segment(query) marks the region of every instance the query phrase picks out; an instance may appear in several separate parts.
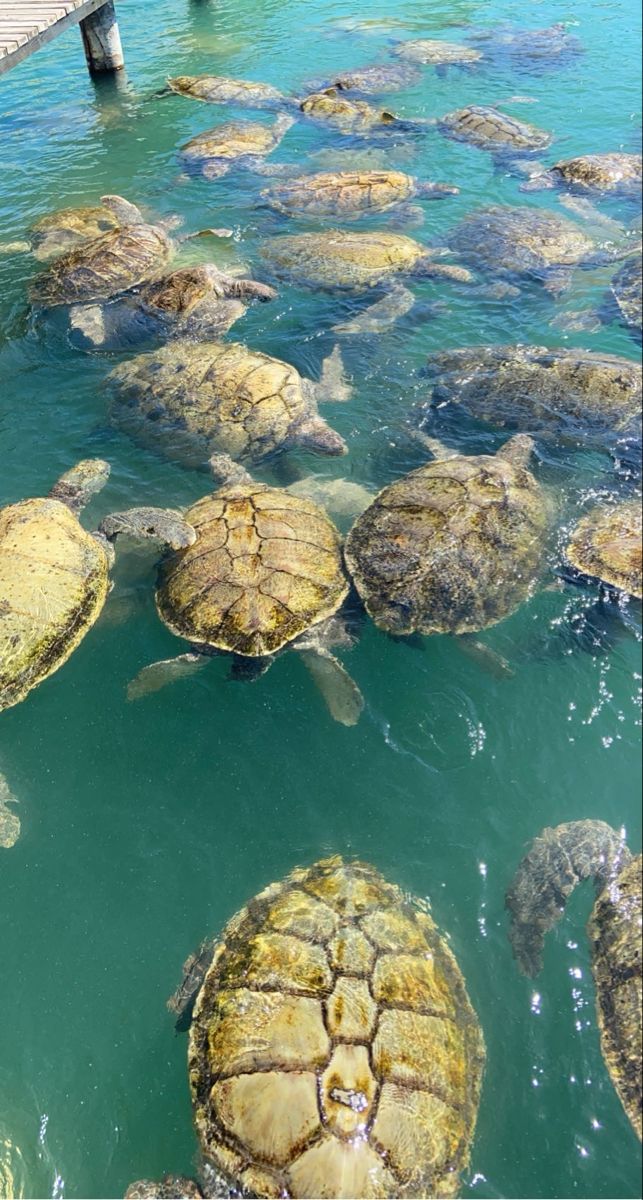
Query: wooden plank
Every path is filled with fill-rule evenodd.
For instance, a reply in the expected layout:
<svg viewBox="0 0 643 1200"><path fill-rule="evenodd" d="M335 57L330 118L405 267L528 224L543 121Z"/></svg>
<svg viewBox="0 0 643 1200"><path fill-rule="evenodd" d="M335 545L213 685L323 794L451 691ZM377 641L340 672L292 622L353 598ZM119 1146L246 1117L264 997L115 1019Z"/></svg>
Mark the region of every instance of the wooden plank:
<svg viewBox="0 0 643 1200"><path fill-rule="evenodd" d="M105 0L56 0L52 3L45 0L0 0L0 74L4 73L74 25L79 23L104 5Z"/></svg>

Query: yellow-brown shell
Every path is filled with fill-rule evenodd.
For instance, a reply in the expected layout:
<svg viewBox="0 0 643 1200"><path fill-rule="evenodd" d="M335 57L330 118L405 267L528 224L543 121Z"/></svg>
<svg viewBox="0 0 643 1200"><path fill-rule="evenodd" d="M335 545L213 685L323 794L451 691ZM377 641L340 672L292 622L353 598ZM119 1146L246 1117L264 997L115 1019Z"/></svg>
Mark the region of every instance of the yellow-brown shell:
<svg viewBox="0 0 643 1200"><path fill-rule="evenodd" d="M345 555L348 569L370 615L379 627L395 634L476 632L503 619L531 594L539 573L549 516L543 492L528 468L507 462L502 456L459 456L430 463L386 487L357 520L346 538Z"/></svg>
<svg viewBox="0 0 643 1200"><path fill-rule="evenodd" d="M276 237L262 245L261 255L275 275L290 277L308 287L365 289L395 275L411 272L426 254L426 249L413 239L404 235L384 231L370 232L356 232L341 230L332 230L323 232Z"/></svg>
<svg viewBox="0 0 643 1200"><path fill-rule="evenodd" d="M289 214L293 213L317 216L346 216L382 212L413 197L417 190L415 180L404 172L393 170L353 171L320 173L301 176L279 183L261 193L263 199L279 211Z"/></svg>
<svg viewBox="0 0 643 1200"><path fill-rule="evenodd" d="M583 574L597 579L630 595L643 598L642 523L640 500L622 502L613 508L595 507L580 520L573 531L565 552L567 558L571 565Z"/></svg>
<svg viewBox="0 0 643 1200"><path fill-rule="evenodd" d="M114 212L107 205L97 205L66 208L46 215L38 220L32 228L36 257L43 258L72 249L101 236L105 233L119 227L119 221Z"/></svg>
<svg viewBox="0 0 643 1200"><path fill-rule="evenodd" d="M171 242L162 228L141 222L114 229L58 258L35 281L31 289L31 297L34 302L50 306L79 303L110 298L137 285L147 279L167 262L171 253Z"/></svg>
<svg viewBox="0 0 643 1200"><path fill-rule="evenodd" d="M429 917L369 865L334 857L297 871L261 893L227 925L198 998L190 1035L189 1070L196 1125L204 1155L236 1185L259 1197L452 1197L458 1193L460 1172L466 1166L475 1125L484 1061L484 1041L455 958Z"/></svg>
<svg viewBox="0 0 643 1200"><path fill-rule="evenodd" d="M178 339L155 351L141 354L118 366L107 379L114 394L110 415L114 423L140 443L189 467L202 468L214 452L228 454L237 461L257 461L281 447L308 409L297 369L266 354L250 350L241 344Z"/></svg>
<svg viewBox="0 0 643 1200"><path fill-rule="evenodd" d="M299 499L282 490L259 484L228 486L194 504L184 518L197 532L195 544L168 557L161 568L157 597L159 615L173 632L194 642L248 656L265 656L274 653L312 626L332 615L339 608L349 589L343 570L339 534L327 515L312 502Z"/></svg>
<svg viewBox="0 0 643 1200"><path fill-rule="evenodd" d="M101 544L84 530L65 504L53 499L28 499L0 509L0 710L18 703L29 691L64 663L100 614L108 592L108 558Z"/></svg>
<svg viewBox="0 0 643 1200"><path fill-rule="evenodd" d="M534 151L545 148L550 144L552 139L550 134L528 123L520 121L489 106L469 106L445 115L439 122L440 129L448 136L455 140L464 141L479 148L494 151L504 150L513 151Z"/></svg>
<svg viewBox="0 0 643 1200"><path fill-rule="evenodd" d="M386 110L378 110L365 101L351 100L337 94L332 88L328 90L310 95L300 102L300 110L307 116L336 125L341 129L352 130L369 129L379 125L383 126L395 122L395 116Z"/></svg>
<svg viewBox="0 0 643 1200"><path fill-rule="evenodd" d="M622 152L580 156L555 163L551 169L551 175L558 181L570 185L579 190L590 192L610 193L624 190L641 188L642 170L642 155Z"/></svg>
<svg viewBox="0 0 643 1200"><path fill-rule="evenodd" d="M480 60L483 56L481 51L471 47L434 39L417 39L403 42L396 46L392 53L406 61L419 64L440 66L444 65L472 63Z"/></svg>
<svg viewBox="0 0 643 1200"><path fill-rule="evenodd" d="M209 75L181 76L168 79L168 86L173 92L194 99L211 103L236 103L250 107L261 107L265 104L274 104L284 100L284 96L275 88L270 85L253 81L240 80L223 76Z"/></svg>
<svg viewBox="0 0 643 1200"><path fill-rule="evenodd" d="M227 122L194 137L181 148L181 153L186 160L203 161L221 159L235 160L250 155L266 155L274 148L277 142L273 126L240 120L233 122Z"/></svg>

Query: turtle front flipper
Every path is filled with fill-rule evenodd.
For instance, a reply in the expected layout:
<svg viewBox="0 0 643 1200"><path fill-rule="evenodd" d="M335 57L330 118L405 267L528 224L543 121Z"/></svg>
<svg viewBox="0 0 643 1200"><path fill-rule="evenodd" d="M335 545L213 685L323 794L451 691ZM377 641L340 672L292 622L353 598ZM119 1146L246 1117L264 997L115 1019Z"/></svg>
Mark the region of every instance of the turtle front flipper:
<svg viewBox="0 0 643 1200"><path fill-rule="evenodd" d="M58 500L65 504L74 515L78 515L94 495L101 490L108 480L111 468L106 461L98 459L87 459L81 461L60 477L48 494L50 499Z"/></svg>
<svg viewBox="0 0 643 1200"><path fill-rule="evenodd" d="M337 658L331 653L329 646L352 646L353 640L343 619L333 617L302 636L292 646L298 652L324 700L330 714L335 721L348 727L357 725L364 707L364 698L358 686Z"/></svg>
<svg viewBox="0 0 643 1200"><path fill-rule="evenodd" d="M192 545L196 539L196 532L183 518L180 513L172 510L153 507L138 507L120 512L116 512L102 518L97 533L112 543L120 535L125 534L133 537L154 539L164 543L173 549L178 550Z"/></svg>
<svg viewBox="0 0 643 1200"><path fill-rule="evenodd" d="M330 402L339 403L346 402L351 399L353 390L347 378L339 345L335 345L331 353L322 361L320 379L312 386L316 403L326 403Z"/></svg>
<svg viewBox="0 0 643 1200"><path fill-rule="evenodd" d="M506 906L511 914L509 937L515 957L522 972L530 977L535 977L541 969L544 938L560 918L568 898L579 882L592 877L599 893L631 858L622 834L604 822L595 820L580 820L545 829L533 842L518 868L505 897Z"/></svg>
<svg viewBox="0 0 643 1200"><path fill-rule="evenodd" d="M513 678L515 673L508 661L500 654L474 636L467 634L460 634L458 638L458 645L466 655L486 672L494 678L499 679Z"/></svg>
<svg viewBox="0 0 643 1200"><path fill-rule="evenodd" d="M106 195L101 197L101 204L110 209L121 225L125 226L142 224L146 222L139 208L119 195Z"/></svg>
<svg viewBox="0 0 643 1200"><path fill-rule="evenodd" d="M416 303L416 297L409 289L400 284L394 284L383 297L372 304L352 318L333 327L333 333L348 335L358 335L377 334L383 332L389 328L398 320L411 311Z"/></svg>
<svg viewBox="0 0 643 1200"><path fill-rule="evenodd" d="M171 659L160 660L143 668L127 686L127 698L131 701L136 700L159 690L168 684L182 679L195 673L209 661L209 656L196 652L188 652Z"/></svg>
<svg viewBox="0 0 643 1200"><path fill-rule="evenodd" d="M196 951L187 958L184 964L181 982L167 1002L167 1009L177 1016L175 1027L180 1031L184 1031L189 1028L196 999L212 962L217 946L216 939L206 938L201 943Z"/></svg>
<svg viewBox="0 0 643 1200"><path fill-rule="evenodd" d="M20 819L13 809L8 807L9 804L13 805L19 803L12 793L5 776L0 771L0 848L10 848L14 846L20 835L21 829Z"/></svg>

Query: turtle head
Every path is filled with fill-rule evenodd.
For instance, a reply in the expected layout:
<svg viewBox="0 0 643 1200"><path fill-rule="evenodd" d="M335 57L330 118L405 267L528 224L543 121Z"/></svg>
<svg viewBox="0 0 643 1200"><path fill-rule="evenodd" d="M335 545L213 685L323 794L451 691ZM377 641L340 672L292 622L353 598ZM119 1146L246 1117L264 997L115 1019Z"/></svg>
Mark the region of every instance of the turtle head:
<svg viewBox="0 0 643 1200"><path fill-rule="evenodd" d="M49 493L49 497L61 501L76 515L81 512L92 497L103 488L109 478L111 467L106 461L98 459L88 459L79 461L74 467L61 476Z"/></svg>
<svg viewBox="0 0 643 1200"><path fill-rule="evenodd" d="M317 414L311 414L299 423L294 432L293 440L296 445L313 452L330 456L340 456L349 452L345 440Z"/></svg>
<svg viewBox="0 0 643 1200"><path fill-rule="evenodd" d="M101 197L101 204L107 208L112 212L120 224L124 226L141 224L145 223L144 218L140 210L134 205L118 195L105 195Z"/></svg>
<svg viewBox="0 0 643 1200"><path fill-rule="evenodd" d="M227 453L214 453L207 462L213 478L219 487L252 484L252 477L242 464L235 462Z"/></svg>
<svg viewBox="0 0 643 1200"><path fill-rule="evenodd" d="M496 453L496 457L508 462L515 467L528 467L535 447L534 439L528 434L519 433L510 438Z"/></svg>

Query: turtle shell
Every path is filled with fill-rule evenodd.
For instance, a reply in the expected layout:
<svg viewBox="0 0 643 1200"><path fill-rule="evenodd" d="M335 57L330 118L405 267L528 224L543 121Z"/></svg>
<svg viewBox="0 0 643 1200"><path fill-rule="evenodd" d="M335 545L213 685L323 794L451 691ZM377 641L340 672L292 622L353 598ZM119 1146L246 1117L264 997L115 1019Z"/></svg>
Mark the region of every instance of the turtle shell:
<svg viewBox="0 0 643 1200"><path fill-rule="evenodd" d="M624 501L612 508L595 507L580 520L573 531L565 552L567 559L575 569L586 575L638 598L643 598L642 525L640 500Z"/></svg>
<svg viewBox="0 0 643 1200"><path fill-rule="evenodd" d="M455 958L430 917L369 865L334 857L297 871L263 891L229 922L198 997L190 1035L189 1070L196 1126L205 1156L245 1193L266 1197L452 1197L458 1193L460 1171L466 1166L475 1125L484 1061L484 1041Z"/></svg>
<svg viewBox="0 0 643 1200"><path fill-rule="evenodd" d="M473 265L491 274L504 275L531 275L542 279L550 269L574 266L588 257L594 249L594 243L579 227L565 217L541 208L493 206L470 213L448 236L448 245Z"/></svg>
<svg viewBox="0 0 643 1200"><path fill-rule="evenodd" d="M582 192L593 193L612 193L627 192L641 189L642 169L642 155L623 153L603 153L605 154L587 155L559 161L551 169L551 173L556 181Z"/></svg>
<svg viewBox="0 0 643 1200"><path fill-rule="evenodd" d="M186 161L196 163L219 159L234 160L248 156L266 156L276 145L278 140L272 126L253 122L240 120L221 124L194 137L181 147L181 154Z"/></svg>
<svg viewBox="0 0 643 1200"><path fill-rule="evenodd" d="M194 99L211 103L233 103L248 107L261 107L281 102L284 98L283 94L270 85L258 82L241 80L216 75L177 76L168 80L168 87L175 93Z"/></svg>
<svg viewBox="0 0 643 1200"><path fill-rule="evenodd" d="M194 504L184 518L198 532L193 546L170 555L161 566L157 596L158 613L174 633L197 643L251 657L265 656L276 652L310 627L332 615L339 608L349 589L343 569L339 534L326 514L312 502L299 499L282 490L258 484L228 486Z"/></svg>
<svg viewBox="0 0 643 1200"><path fill-rule="evenodd" d="M37 303L50 306L88 302L109 298L144 281L167 262L171 255L172 243L161 227L140 223L114 229L56 259L51 266L36 279L31 290L31 297Z"/></svg>
<svg viewBox="0 0 643 1200"><path fill-rule="evenodd" d="M143 445L191 468L203 467L214 452L228 454L237 461L257 462L282 447L308 409L301 378L294 367L268 355L250 350L242 344L178 339L152 352L141 354L118 366L108 377L107 384L114 393L110 413L113 423Z"/></svg>
<svg viewBox="0 0 643 1200"><path fill-rule="evenodd" d="M440 119L439 124L441 131L454 140L463 141L492 152L507 151L531 152L546 148L551 142L551 135L535 126L518 120L500 112L496 108L485 106L469 106L450 113Z"/></svg>
<svg viewBox="0 0 643 1200"><path fill-rule="evenodd" d="M348 569L371 617L379 627L394 634L475 632L501 621L531 594L539 572L549 516L543 493L529 469L511 464L499 456L482 455L433 461L385 488L358 519L347 536L345 554Z"/></svg>
<svg viewBox="0 0 643 1200"><path fill-rule="evenodd" d="M411 272L428 251L410 237L383 231L363 233L337 230L323 232L279 237L263 244L260 252L263 259L278 277L291 277L304 286L327 288L367 289L394 275Z"/></svg>
<svg viewBox="0 0 643 1200"><path fill-rule="evenodd" d="M98 205L63 209L44 216L32 226L33 243L36 257L41 259L73 249L119 227L119 222L114 212L108 206Z"/></svg>
<svg viewBox="0 0 643 1200"><path fill-rule="evenodd" d="M342 129L354 130L369 129L378 125L386 125L395 122L395 116L389 112L377 110L365 101L348 99L336 93L333 88L329 90L311 95L300 102L299 108L307 116L336 125Z"/></svg>
<svg viewBox="0 0 643 1200"><path fill-rule="evenodd" d="M391 170L375 171L352 171L321 173L293 178L277 184L261 193L262 197L272 207L286 214L353 217L368 213L383 212L412 198L416 192L415 180L401 171Z"/></svg>
<svg viewBox="0 0 643 1200"><path fill-rule="evenodd" d="M19 703L29 691L63 664L99 616L108 592L108 558L101 544L84 530L65 504L53 499L28 499L0 509L0 710Z"/></svg>
<svg viewBox="0 0 643 1200"><path fill-rule="evenodd" d="M641 1067L643 1049L641 1032L643 999L642 993L641 940L642 903L642 859L639 853L598 896L588 924L588 933L592 948L592 966L596 987L597 1010L603 1056L615 1089L640 1140L642 1135L642 1100Z"/></svg>
<svg viewBox="0 0 643 1200"><path fill-rule="evenodd" d="M490 345L435 352L428 357L427 370L430 382L429 401L435 408L448 403L456 404L477 419L498 427L560 434L604 443L607 437L640 432L641 390L641 365L624 358L577 349L551 349L540 346L518 345Z"/></svg>
<svg viewBox="0 0 643 1200"><path fill-rule="evenodd" d="M463 45L432 39L418 39L401 43L394 48L392 53L408 62L439 66L444 65L473 63L480 60L483 56L479 50Z"/></svg>
<svg viewBox="0 0 643 1200"><path fill-rule="evenodd" d="M636 256L626 260L613 277L609 294L611 305L615 305L621 321L630 329L640 336L643 323L643 281L640 256Z"/></svg>
<svg viewBox="0 0 643 1200"><path fill-rule="evenodd" d="M346 71L335 76L330 85L341 91L353 91L365 94L380 94L396 91L415 83L419 77L419 72L411 66L400 64L385 65L374 64L351 71Z"/></svg>

